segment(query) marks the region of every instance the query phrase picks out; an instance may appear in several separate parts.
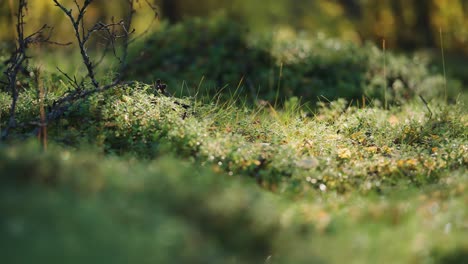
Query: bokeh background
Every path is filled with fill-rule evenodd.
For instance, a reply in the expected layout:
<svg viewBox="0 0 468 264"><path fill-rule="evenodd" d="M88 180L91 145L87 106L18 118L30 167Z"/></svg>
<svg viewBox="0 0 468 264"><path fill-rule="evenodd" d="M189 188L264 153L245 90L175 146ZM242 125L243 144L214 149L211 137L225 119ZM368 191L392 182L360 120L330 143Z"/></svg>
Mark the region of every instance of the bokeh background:
<svg viewBox="0 0 468 264"><path fill-rule="evenodd" d="M174 22L193 16L208 16L221 10L247 24L254 30L269 30L273 27L285 27L295 30L300 30L311 32L321 31L330 35L358 42L369 40L380 42L384 37L390 48L405 50L412 50L426 48L438 48L440 44L439 29L444 33L445 48L450 52L468 54L468 1L460 0L339 0L269 0L259 1L237 0L149 0L159 6L161 18ZM55 8L52 1L30 1L30 25L47 23L54 26L58 35L67 35L69 28L64 22L64 17L61 12L52 12ZM114 16L118 17L126 9L125 0L104 1L98 0L88 9L88 18L100 20ZM5 40L11 40L14 36L12 24L12 9L15 9L16 1L12 0L1 0L0 5L0 39ZM136 27L141 28L145 26L151 13L139 17ZM145 1L140 0L139 6L146 10ZM66 0L62 3L73 2Z"/></svg>
<svg viewBox="0 0 468 264"><path fill-rule="evenodd" d="M41 109L68 95L71 87L56 66L79 80L87 76L76 44L65 47L46 45L31 47L28 68L19 74L17 85L21 87L16 118L22 126L18 126L11 149L0 143L0 263L390 263L465 263L468 258L467 165L467 115L462 100L468 101L468 31L468 0L191 0L138 0L134 26L138 35L149 28L150 32L131 45L125 79L145 82L108 90L73 104L62 120L47 123L48 151L34 144L21 146L15 142L30 137ZM25 31L32 32L46 23L54 27L53 41L69 42L74 39L70 23L51 0L30 0ZM14 45L15 10L19 0L0 0L0 74ZM97 21L119 20L127 14L127 0L95 0L87 11L86 24L90 27ZM100 84L109 83L119 63L110 52L96 70ZM11 95L0 86L0 128L6 127L10 113ZM102 36L97 34L88 47L94 63L103 54ZM160 95L153 84L161 78L174 97ZM442 73L441 50L446 54L447 78ZM27 70L38 65L40 74L31 75ZM61 0L66 6L76 9L72 0ZM157 6L157 20L153 11L147 4ZM386 52L381 48L385 38Z"/></svg>
<svg viewBox="0 0 468 264"><path fill-rule="evenodd" d="M429 83L431 93L421 93L429 98L440 96L434 89L439 89L442 83L433 81L425 82L421 76L442 74L442 58L446 61L448 77L459 81L449 85L453 99L460 93L460 87L468 87L468 0L267 0L259 1L237 0L138 0L136 4L137 13L133 24L137 34L149 30L150 41L132 48L132 71L128 77L132 79L147 82L163 79L174 88L182 90L184 85L196 89L202 81L207 89L215 90L226 85L234 89L240 81L248 87L247 92L254 96L262 89L266 99L274 98L278 86L283 89L279 92L286 97L297 96L309 99L324 96L330 99L341 97L352 99L365 95L375 98L383 97L370 86L398 87L401 80L404 91L400 97L413 97L409 93L418 94L422 83ZM73 40L70 23L54 4L52 0L42 1L30 1L26 29L31 32L43 24L54 26L53 40L63 42ZM91 27L96 22L122 19L128 12L128 0L105 1L95 0L87 11L86 23ZM52 64L51 71L57 66L72 74L79 74L79 55L73 45L65 49L69 60L63 60L63 54L51 47L41 47L47 56L40 55L35 58L47 58L46 67ZM14 22L17 2L13 0L3 0L0 4L0 38L2 43L12 43L15 37ZM396 57L387 59L389 75L386 81L375 79L383 76L382 62L386 54L369 52L368 42L381 51L384 39L387 52L409 56L424 54L424 61L420 56L407 60ZM302 48L299 40L305 36L309 40L316 40L308 52L308 59L287 63L289 51L300 57ZM274 50L271 38L285 40L290 47L276 48L276 55L272 57L263 53ZM90 50L102 48L102 40L97 37L90 44ZM259 38L270 35L270 41L258 45ZM66 6L75 7L72 0L62 0ZM258 42L252 49L252 39ZM340 40L332 43L326 39ZM70 63L75 57L77 63Z"/></svg>

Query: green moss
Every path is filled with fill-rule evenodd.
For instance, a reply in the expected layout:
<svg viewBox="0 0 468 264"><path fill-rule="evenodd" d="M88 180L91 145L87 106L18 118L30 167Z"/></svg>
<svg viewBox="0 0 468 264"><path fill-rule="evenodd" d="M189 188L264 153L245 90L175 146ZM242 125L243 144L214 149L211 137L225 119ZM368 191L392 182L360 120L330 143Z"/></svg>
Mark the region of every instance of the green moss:
<svg viewBox="0 0 468 264"><path fill-rule="evenodd" d="M241 26L220 18L206 21L193 20L165 29L142 44L148 49L161 44L161 51L150 49L151 55L159 58L136 61L133 76L150 79L159 78L175 83L185 78L198 81L198 77L206 76L201 86L208 88L205 99L201 90L197 96L166 96L155 90L154 85L135 82L75 102L61 120L47 124L49 148L45 153L36 146L17 142L32 137L39 108L34 85L21 91L17 119L24 124L12 130L11 140L0 146L0 248L6 249L2 259L6 263L52 262L83 263L121 262L150 263L288 263L432 263L464 260L466 254L467 146L467 111L462 99L449 104L438 101L440 76L433 75L419 58L410 58L388 54L387 77L389 109L382 109L382 53L373 46L359 47L324 38L274 43L263 46L250 42ZM47 90L46 106L51 106L54 100L66 93L68 86L54 76L44 73ZM0 92L0 126L6 126L10 101L8 93ZM248 72L237 90L237 84L220 92L218 83L237 83L244 72ZM299 97L314 98L321 96L345 98L329 101L321 97L317 104ZM249 85L262 87L255 103L256 92ZM282 72L280 86L277 78L280 68ZM201 37L188 30L203 32ZM244 99L246 90L253 94ZM134 58L141 55L136 48ZM421 94L428 103L418 99Z"/></svg>
<svg viewBox="0 0 468 264"><path fill-rule="evenodd" d="M242 91L251 101L258 98L272 101L282 101L292 96L296 96L312 102L323 97L332 100L339 98L358 99L364 96L384 102L384 89L387 89L387 101L392 104L400 103L416 98L420 95L427 99L438 98L444 93L443 77L429 70L429 60L421 55L411 57L396 55L390 52L384 53L371 43L361 46L320 35L311 37L297 36L293 39L277 40L275 36L268 38L250 36L248 30L237 23L222 16L216 16L208 19L190 19L172 26L166 25L134 48L131 54L132 66L127 78L150 82L161 79L169 83L170 90L175 93L206 95L210 98L219 94L228 99L236 91ZM449 97L454 99L461 90L457 82L450 82Z"/></svg>

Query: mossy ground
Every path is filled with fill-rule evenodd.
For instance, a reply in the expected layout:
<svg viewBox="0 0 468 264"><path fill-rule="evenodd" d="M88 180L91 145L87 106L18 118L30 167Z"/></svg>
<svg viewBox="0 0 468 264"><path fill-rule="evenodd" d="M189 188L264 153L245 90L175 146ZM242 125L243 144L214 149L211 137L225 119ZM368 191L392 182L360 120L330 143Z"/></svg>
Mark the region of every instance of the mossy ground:
<svg viewBox="0 0 468 264"><path fill-rule="evenodd" d="M389 109L385 109L380 97L365 96L356 101L355 94L343 94L346 99L312 102L310 98L301 100L280 89L278 105L267 89L263 97L247 98L238 90L208 92L207 96L173 96L162 95L151 85L137 82L96 95L78 103L58 122L48 124L48 151L42 151L32 139L25 141L33 127L24 126L14 131L10 142L0 147L0 248L5 249L2 258L8 263L86 263L148 263L462 263L468 259L468 175L466 171L468 159L468 113L462 96L448 104L439 99L443 89L426 68L419 68L420 75L397 72L391 84L407 80L415 86L393 86ZM289 69L306 65L330 65L325 72L339 69L334 73L318 76L315 66L309 68L319 90L342 83L335 91L344 91L349 73L344 70L351 62L359 64L361 58L323 58L318 47L312 47L310 52L319 52ZM26 123L38 115L37 95L32 82L30 88L23 91L18 110L18 120ZM45 73L48 95L46 105L66 90L68 85ZM8 111L8 93L0 92L1 123L4 128ZM370 80L376 80L381 76L377 67L367 60L361 77L377 72ZM360 93L375 86L360 79L351 85ZM223 81L242 74L243 68L220 72ZM295 83L291 93L309 89L302 79ZM167 38L184 36L178 27L165 32ZM430 95L428 106L416 96L419 92ZM258 50L244 53L255 58L266 56ZM287 78L292 81L304 77L304 70ZM244 42L234 33L235 45ZM264 66L263 62L251 61L252 65ZM412 68L402 56L402 64ZM273 87L289 87L286 82Z"/></svg>

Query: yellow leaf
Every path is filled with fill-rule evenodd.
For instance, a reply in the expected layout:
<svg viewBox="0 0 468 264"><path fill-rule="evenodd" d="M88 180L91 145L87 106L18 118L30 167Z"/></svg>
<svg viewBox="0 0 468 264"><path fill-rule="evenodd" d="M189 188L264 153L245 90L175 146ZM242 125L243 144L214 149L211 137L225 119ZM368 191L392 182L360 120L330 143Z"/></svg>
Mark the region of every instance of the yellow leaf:
<svg viewBox="0 0 468 264"><path fill-rule="evenodd" d="M345 159L349 159L350 158L352 154L350 150L347 148L340 148L342 149L338 149L337 153L339 158Z"/></svg>
<svg viewBox="0 0 468 264"><path fill-rule="evenodd" d="M370 146L372 147L368 147L367 146L366 151L372 153L376 153L378 152L378 148L375 146Z"/></svg>
<svg viewBox="0 0 468 264"><path fill-rule="evenodd" d="M394 115L392 115L388 120L389 123L393 126L397 125L398 123L399 125L399 119Z"/></svg>

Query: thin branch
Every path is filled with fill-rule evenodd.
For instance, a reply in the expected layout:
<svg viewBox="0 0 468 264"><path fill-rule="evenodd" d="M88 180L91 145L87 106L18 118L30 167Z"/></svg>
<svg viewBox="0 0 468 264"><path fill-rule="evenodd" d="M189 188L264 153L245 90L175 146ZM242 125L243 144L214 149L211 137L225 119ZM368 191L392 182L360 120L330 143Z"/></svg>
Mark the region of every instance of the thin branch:
<svg viewBox="0 0 468 264"><path fill-rule="evenodd" d="M141 33L136 36L130 40L129 39L129 44L131 44L142 37L146 35L152 29L155 22L156 21L159 19L159 10L158 6L152 4L147 0L145 0L145 1L149 8L153 11L154 15L153 19L152 19L148 25L148 27Z"/></svg>
<svg viewBox="0 0 468 264"><path fill-rule="evenodd" d="M94 94L103 92L121 84L122 74L125 70L127 66L125 61L127 60L130 35L135 31L131 29L133 17L135 11L134 6L135 0L128 0L129 10L127 18L116 23L113 18L111 23L98 22L86 32L83 28L83 21L87 6L93 1L91 0L86 0L82 7L75 1L78 11L78 16L75 18L72 14L72 10L67 9L57 0L53 0L56 5L67 15L73 26L75 33L76 40L79 46L83 61L88 71L88 76L92 81L94 88L85 90L82 83L77 83L76 78L72 79L70 76L59 69L59 70L75 89L53 103L47 116L47 123L61 118L65 112L69 110L72 105L79 100L84 99ZM95 68L97 64L92 64L91 60L86 51L86 45L93 34L102 32L107 42L106 47L112 47L114 55L120 62L120 68L116 77L111 83L103 86L99 85L95 78ZM117 54L115 46L116 39L123 39L123 53L120 58ZM116 28L122 28L123 33L118 34ZM99 63L103 60L106 52L106 49L103 55L98 62ZM123 86L134 82L122 83Z"/></svg>
<svg viewBox="0 0 468 264"><path fill-rule="evenodd" d="M68 9L64 6L57 0L53 0L56 6L60 8L64 12L71 22L74 29L75 35L76 40L77 40L83 62L85 65L88 73L88 77L90 78L92 83L95 88L99 87L99 83L96 79L95 69L87 52L86 45L88 40L91 34L88 30L88 34L84 34L84 24L83 19L86 12L86 8L90 5L93 0L86 0L81 8L76 0L74 2L78 9L78 14L76 20L72 13L72 9ZM80 35L80 26L83 32Z"/></svg>
<svg viewBox="0 0 468 264"><path fill-rule="evenodd" d="M6 85L11 94L11 98L10 115L8 125L2 132L1 139L4 140L8 137L10 130L15 127L17 123L16 118L16 108L21 85L18 81L18 74L25 69L25 65L28 59L27 52L29 46L33 44L48 43L57 43L50 41L52 28L45 24L31 34L25 37L24 29L26 24L24 20L25 16L25 12L28 8L26 0L19 0L18 8L16 18L16 33L17 37L15 50L6 62L7 68L4 73L6 77ZM49 30L49 34L44 36L45 30Z"/></svg>
<svg viewBox="0 0 468 264"><path fill-rule="evenodd" d="M69 82L69 84L73 86L76 90L78 90L82 88L83 83L78 83L78 82L75 76L74 77L73 79L66 73L63 71L58 67L56 67L59 72L62 73Z"/></svg>
<svg viewBox="0 0 468 264"><path fill-rule="evenodd" d="M79 82L74 75L72 77L57 67L58 71L63 74L73 89L68 91L60 98L54 102L48 108L48 113L40 116L40 121L17 124L14 116L19 89L16 85L16 77L21 68L27 60L26 50L29 45L41 43L63 44L50 41L50 37L52 33L52 29L46 25L43 26L29 36L24 37L24 11L27 6L27 0L20 0L20 6L18 10L17 23L18 47L13 54L8 63L6 74L8 78L7 85L11 91L12 95L12 103L10 119L10 124L4 133L5 137L8 135L8 130L16 125L17 126L25 127L31 124L37 126L34 135L38 133L40 128L52 121L60 119L74 104L80 100L85 99L94 94L100 93L113 88L120 84L127 85L134 82L121 83L121 79L127 66L128 48L130 44L130 37L135 31L132 27L132 22L135 11L134 5L139 0L128 0L129 10L127 17L123 20L116 22L112 18L112 23L107 24L102 22L97 23L92 27L86 30L84 21L86 10L94 0L85 0L82 6L75 0L73 2L77 9L77 13L73 14L73 10L67 8L58 0L52 0L55 4L66 16L72 25L76 41L78 45L83 63L86 67L87 71L87 75ZM99 84L96 78L96 64L92 62L91 58L87 52L87 44L91 38L95 33L100 34L101 32L109 47L113 49L114 56L120 61L120 67L118 73L111 83L104 85ZM116 46L116 41L122 38L122 53L120 57L117 55ZM84 80L87 78L91 80L93 88L85 89ZM48 30L50 30L48 35L44 33Z"/></svg>
<svg viewBox="0 0 468 264"><path fill-rule="evenodd" d="M112 45L111 46L111 42L106 39L107 41L105 42L103 51L101 55L100 54L100 58L95 61L94 65L97 67L99 67L102 63L104 60L108 52ZM114 49L116 48L112 47L113 50L116 50Z"/></svg>
<svg viewBox="0 0 468 264"><path fill-rule="evenodd" d="M433 113L430 108L428 103L421 94L420 96L419 94L420 99L422 100L426 107L429 112L430 116L429 115L429 119L432 119Z"/></svg>
<svg viewBox="0 0 468 264"><path fill-rule="evenodd" d="M123 24L122 23L124 32L123 53L120 66L116 80L117 80L121 79L125 72L127 68L128 46L129 48L130 42L130 35L136 31L131 29L132 25L133 17L136 11L135 11L134 7L135 1L133 0L128 0L129 13L126 19L126 20Z"/></svg>
<svg viewBox="0 0 468 264"><path fill-rule="evenodd" d="M131 27L131 23L133 19L134 9L134 0L128 0L130 10L126 21L113 22L108 24L101 22L96 23L94 26L87 30L84 27L84 18L87 8L94 0L86 0L81 7L76 0L74 1L75 5L78 10L78 13L76 17L73 16L72 9L68 9L57 0L53 0L56 6L60 8L66 15L72 24L75 33L75 37L79 47L83 63L87 70L87 76L91 81L94 87L99 89L100 85L96 78L96 68L97 64L101 63L104 58L107 48L105 50L102 58L97 61L97 63L93 63L87 51L87 45L89 40L95 33L102 32L107 36L107 46L113 47L112 48L114 55L118 60L121 66L120 67L117 79L120 79L121 74L126 68L126 63L129 40L129 35L133 33L134 30L127 30ZM122 57L118 57L115 45L115 41L120 38L123 38L123 53ZM121 27L123 31L122 36L116 33L116 27Z"/></svg>
<svg viewBox="0 0 468 264"><path fill-rule="evenodd" d="M111 89L120 84L123 85L129 85L135 82L127 82L121 83L120 80L116 80L111 83L107 85L92 89L88 90L76 90L54 102L47 116L47 123L60 119L66 111L68 111L71 106L77 101L81 99L84 99L94 94L101 93L110 89Z"/></svg>

